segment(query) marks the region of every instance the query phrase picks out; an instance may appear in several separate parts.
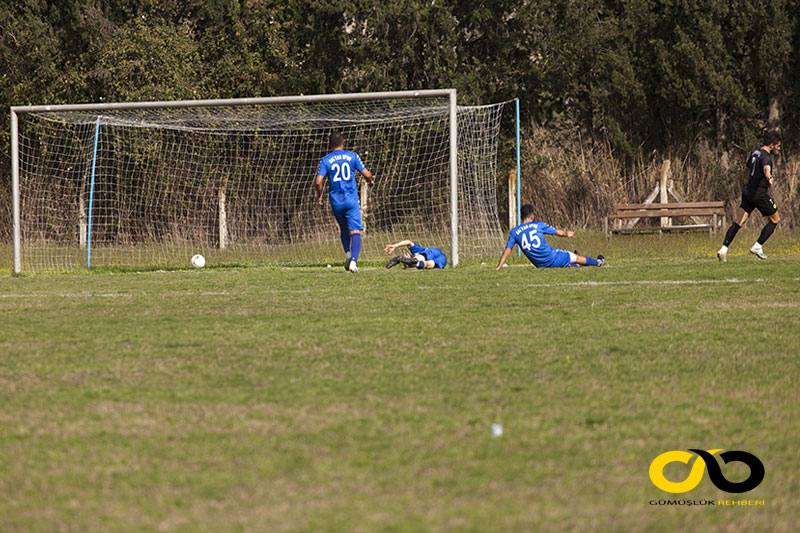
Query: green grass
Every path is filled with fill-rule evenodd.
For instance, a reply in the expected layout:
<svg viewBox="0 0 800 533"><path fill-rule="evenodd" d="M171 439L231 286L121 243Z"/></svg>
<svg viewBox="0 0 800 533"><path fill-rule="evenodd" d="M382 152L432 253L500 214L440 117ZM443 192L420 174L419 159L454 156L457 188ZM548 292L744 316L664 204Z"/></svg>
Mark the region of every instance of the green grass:
<svg viewBox="0 0 800 533"><path fill-rule="evenodd" d="M239 243L221 251L210 244L175 243L171 244L142 244L134 246L93 246L91 257L92 270L114 272L185 268L189 266L191 256L198 252L204 255L210 267L235 268L273 266L322 266L339 263L343 259L338 234L331 232L300 244L268 245L253 243ZM578 230L575 239L549 238L552 245L595 257L599 252L612 259L650 260L661 259L713 259L723 237L722 231L711 235L707 231L655 234L622 234L607 238L602 232ZM76 245L58 245L50 243L22 243L22 274L81 272L86 270L87 252ZM398 230L388 233L366 232L359 264L378 266L385 262L383 247L411 235L424 245L441 247L451 260L449 236L441 234L415 235ZM473 266L498 260L507 239L507 235L490 236L460 235L460 264ZM774 258L800 257L800 231L780 228L770 239L765 249L767 254ZM755 241L761 231L759 223L740 231L728 257L748 257L748 246ZM0 243L0 275L12 273L13 249L10 243ZM511 264L528 264L526 258L518 259L515 252L510 259Z"/></svg>
<svg viewBox="0 0 800 533"><path fill-rule="evenodd" d="M609 256L609 268L538 270L519 264L498 272L476 264L432 273L365 266L357 277L336 268L262 268L0 277L0 531L370 531L464 530L469 531L792 531L800 521L799 490L800 271L793 243L764 263L734 252L720 265L706 248L697 259L664 261ZM706 477L694 491L674 496L660 491L648 479L648 465L660 453L697 447L750 451L763 461L767 474L760 487L741 495L722 493ZM650 499L764 499L764 507L655 507ZM721 465L731 481L744 480L747 469ZM674 465L666 474L678 482L689 472ZM502 422L505 435L492 439L490 425ZM607 246L627 246L623 236Z"/></svg>

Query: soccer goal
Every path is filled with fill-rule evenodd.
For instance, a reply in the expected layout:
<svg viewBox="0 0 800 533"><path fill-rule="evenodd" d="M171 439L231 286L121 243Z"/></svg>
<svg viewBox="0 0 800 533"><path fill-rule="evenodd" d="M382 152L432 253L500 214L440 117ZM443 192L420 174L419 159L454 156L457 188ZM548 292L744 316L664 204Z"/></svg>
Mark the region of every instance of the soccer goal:
<svg viewBox="0 0 800 533"><path fill-rule="evenodd" d="M404 237L446 250L453 266L460 260L494 256L502 239L497 209L498 141L503 104L457 107L455 89L219 100L11 107L14 271L71 270L100 267L186 267L194 254L203 254L210 265L259 264L321 264L343 260L337 228L328 204L317 205L313 184L320 159L329 152L327 141L332 130L342 132L347 148L357 152L376 178L376 187L359 184L365 232L362 260L381 259L384 245Z"/></svg>

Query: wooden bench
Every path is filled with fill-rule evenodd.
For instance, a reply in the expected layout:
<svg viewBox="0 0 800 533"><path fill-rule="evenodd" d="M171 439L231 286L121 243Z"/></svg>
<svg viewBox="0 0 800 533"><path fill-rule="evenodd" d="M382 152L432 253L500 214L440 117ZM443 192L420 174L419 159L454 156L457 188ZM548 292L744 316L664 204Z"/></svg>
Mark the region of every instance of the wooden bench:
<svg viewBox="0 0 800 533"><path fill-rule="evenodd" d="M604 229L607 236L613 233L630 233L635 232L703 229L708 228L710 233L726 225L724 202L720 201L711 201L707 202L653 203L643 204L616 204L614 213L606 217L604 224ZM642 226L635 225L639 219L651 219L654 218L661 218L661 223ZM693 224L672 225L672 219L676 217L684 217L691 218ZM709 217L708 223L698 217Z"/></svg>

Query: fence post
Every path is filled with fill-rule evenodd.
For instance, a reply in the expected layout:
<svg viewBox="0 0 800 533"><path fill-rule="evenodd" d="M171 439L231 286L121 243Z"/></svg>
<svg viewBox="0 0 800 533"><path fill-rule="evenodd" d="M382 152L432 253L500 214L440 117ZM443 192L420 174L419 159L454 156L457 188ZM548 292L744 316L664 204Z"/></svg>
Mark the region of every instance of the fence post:
<svg viewBox="0 0 800 533"><path fill-rule="evenodd" d="M360 185L360 205L362 221L365 231L366 229L366 221L368 214L368 192L369 186L367 182L367 179L362 177Z"/></svg>
<svg viewBox="0 0 800 533"><path fill-rule="evenodd" d="M668 197L667 182L670 172L670 160L664 160L661 168L660 177L660 202L663 204L668 202ZM671 227L671 217L661 217L660 222L660 227Z"/></svg>
<svg viewBox="0 0 800 533"><path fill-rule="evenodd" d="M218 191L218 204L219 234L219 249L223 250L227 248L228 238L227 213L226 206L226 194L227 176L224 176Z"/></svg>

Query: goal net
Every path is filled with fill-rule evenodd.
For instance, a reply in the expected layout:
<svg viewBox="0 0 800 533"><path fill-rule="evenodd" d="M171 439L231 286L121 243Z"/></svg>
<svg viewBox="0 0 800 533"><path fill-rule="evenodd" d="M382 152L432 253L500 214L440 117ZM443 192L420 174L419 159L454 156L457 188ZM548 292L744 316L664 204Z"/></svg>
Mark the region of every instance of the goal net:
<svg viewBox="0 0 800 533"><path fill-rule="evenodd" d="M320 264L343 261L338 229L327 201L327 179L324 205L319 207L313 185L320 159L330 151L327 144L330 132L341 131L348 149L356 151L377 180L374 189L359 183L365 234L361 261L382 259L384 245L406 237L444 250L450 259L470 260L496 255L501 239L496 197L498 142L503 104L469 107L454 107L455 90L398 93L124 104L12 107L12 166L15 212L15 271L68 270L101 267L187 267L192 254L203 254L210 265L261 264ZM453 111L458 119L451 129Z"/></svg>

